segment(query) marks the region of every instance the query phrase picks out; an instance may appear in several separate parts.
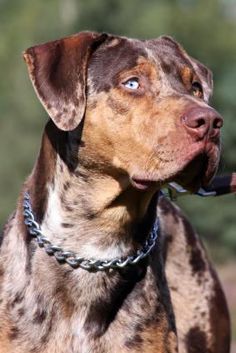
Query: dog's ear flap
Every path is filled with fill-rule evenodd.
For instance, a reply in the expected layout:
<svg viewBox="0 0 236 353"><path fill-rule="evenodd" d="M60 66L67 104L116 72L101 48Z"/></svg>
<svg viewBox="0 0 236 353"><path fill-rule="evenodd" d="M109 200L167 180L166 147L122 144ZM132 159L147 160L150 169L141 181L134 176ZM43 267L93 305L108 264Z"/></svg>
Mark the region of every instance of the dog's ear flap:
<svg viewBox="0 0 236 353"><path fill-rule="evenodd" d="M25 60L27 64L30 77L36 92L41 102L49 115L60 130L70 131L77 127L84 115L86 104L86 81L88 61L92 53L100 43L105 41L108 35L91 32L82 32L75 35L29 48L23 54Z"/></svg>

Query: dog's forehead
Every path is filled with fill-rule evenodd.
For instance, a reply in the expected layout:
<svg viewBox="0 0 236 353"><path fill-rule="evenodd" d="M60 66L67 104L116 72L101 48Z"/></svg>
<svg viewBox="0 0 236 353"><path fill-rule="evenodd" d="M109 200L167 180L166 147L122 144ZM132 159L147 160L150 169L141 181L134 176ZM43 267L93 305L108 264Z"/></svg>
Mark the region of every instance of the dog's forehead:
<svg viewBox="0 0 236 353"><path fill-rule="evenodd" d="M190 57L189 56L180 44L172 38L168 36L162 36L158 38L145 41L148 48L149 54L150 52L152 56L158 60L161 65L164 63L171 63L175 66L182 66L180 65L192 66Z"/></svg>
<svg viewBox="0 0 236 353"><path fill-rule="evenodd" d="M178 43L169 37L163 36L156 39L145 40L131 39L124 37L113 36L109 38L107 42L102 45L96 50L91 59L89 65L89 77L92 81L97 91L107 91L111 88L113 79L121 72L131 69L136 66L140 58L143 58L157 65L157 69L168 70L172 67L176 68L181 65L186 65L191 66L191 64L187 54Z"/></svg>
<svg viewBox="0 0 236 353"><path fill-rule="evenodd" d="M108 91L112 84L113 79L122 71L131 69L136 66L137 62L140 57L148 57L147 51L145 47L140 40L131 40L127 38L123 37L110 37L108 41L100 46L95 52L90 60L88 71L89 77L92 81L97 91Z"/></svg>

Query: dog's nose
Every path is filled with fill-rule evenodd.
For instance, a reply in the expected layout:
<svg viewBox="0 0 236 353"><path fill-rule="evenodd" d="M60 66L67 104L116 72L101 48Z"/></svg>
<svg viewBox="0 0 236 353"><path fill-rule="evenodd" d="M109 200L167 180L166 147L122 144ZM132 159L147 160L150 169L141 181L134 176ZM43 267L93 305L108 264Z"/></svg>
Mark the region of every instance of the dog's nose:
<svg viewBox="0 0 236 353"><path fill-rule="evenodd" d="M182 121L185 127L191 135L201 139L207 135L211 138L219 137L221 127L223 126L223 119L214 109L206 107L207 108L201 107L196 107L191 109L182 117Z"/></svg>

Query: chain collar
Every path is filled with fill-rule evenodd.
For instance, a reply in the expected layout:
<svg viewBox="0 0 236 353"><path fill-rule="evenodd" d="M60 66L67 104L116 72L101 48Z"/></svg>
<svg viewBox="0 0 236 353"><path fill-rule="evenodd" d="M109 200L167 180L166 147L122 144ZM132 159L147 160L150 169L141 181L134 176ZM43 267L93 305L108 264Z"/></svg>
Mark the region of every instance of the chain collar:
<svg viewBox="0 0 236 353"><path fill-rule="evenodd" d="M79 267L85 270L90 271L101 271L109 269L117 269L124 268L127 266L136 264L149 255L151 251L154 247L158 236L159 226L159 221L157 217L148 238L143 245L142 249L138 250L134 255L121 258L117 258L109 260L104 260L86 259L82 257L71 251L65 251L60 247L56 245L53 245L47 237L42 234L41 228L39 224L35 219L31 206L29 193L26 192L24 195L23 208L24 221L28 229L30 234L35 238L39 246L43 248L48 255L54 256L59 263L66 263L75 269Z"/></svg>

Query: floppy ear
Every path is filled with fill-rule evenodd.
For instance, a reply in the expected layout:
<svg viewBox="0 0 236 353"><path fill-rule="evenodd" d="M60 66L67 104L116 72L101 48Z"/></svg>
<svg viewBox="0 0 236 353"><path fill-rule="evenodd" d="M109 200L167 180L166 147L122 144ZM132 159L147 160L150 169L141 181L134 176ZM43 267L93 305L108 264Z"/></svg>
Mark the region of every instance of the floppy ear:
<svg viewBox="0 0 236 353"><path fill-rule="evenodd" d="M72 130L77 127L84 115L86 104L86 84L87 68L89 57L99 44L105 41L108 35L91 32L82 32L77 34L58 40L35 46L28 49L23 53L24 58L28 67L29 75L39 99L49 115L59 129L67 131Z"/></svg>

